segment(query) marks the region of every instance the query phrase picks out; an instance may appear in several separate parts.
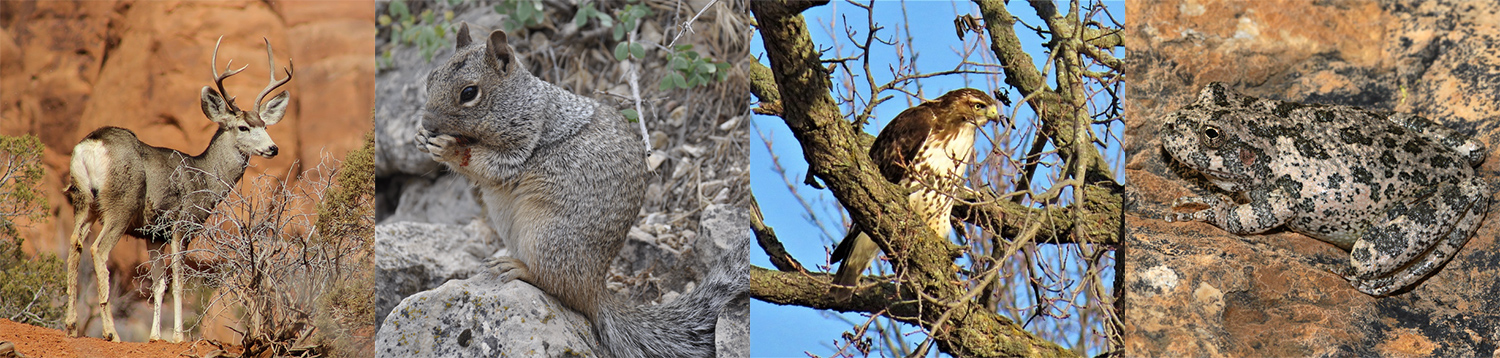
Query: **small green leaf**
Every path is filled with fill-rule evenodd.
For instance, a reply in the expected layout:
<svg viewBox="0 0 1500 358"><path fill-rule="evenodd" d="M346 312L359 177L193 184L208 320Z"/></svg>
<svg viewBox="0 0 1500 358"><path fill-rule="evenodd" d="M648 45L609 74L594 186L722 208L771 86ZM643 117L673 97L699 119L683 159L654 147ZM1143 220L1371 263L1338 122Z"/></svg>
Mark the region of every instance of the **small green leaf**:
<svg viewBox="0 0 1500 358"><path fill-rule="evenodd" d="M393 22L390 16L389 15L381 14L377 19L378 24L381 26L387 26Z"/></svg>
<svg viewBox="0 0 1500 358"><path fill-rule="evenodd" d="M717 67L709 63L701 63L698 67L698 72L707 74L711 74L715 73Z"/></svg>
<svg viewBox="0 0 1500 358"><path fill-rule="evenodd" d="M645 57L645 52L644 48L641 44L637 43L630 43L629 49L632 55L637 58L644 59Z"/></svg>
<svg viewBox="0 0 1500 358"><path fill-rule="evenodd" d="M685 88L683 89L689 88L682 74L680 73L672 73L670 76L673 80L675 86L679 88Z"/></svg>
<svg viewBox="0 0 1500 358"><path fill-rule="evenodd" d="M669 62L669 68L673 70L678 70L678 71L687 69L689 66L686 60L680 57L673 57Z"/></svg>
<svg viewBox="0 0 1500 358"><path fill-rule="evenodd" d="M398 0L394 0L389 4L388 9L388 13L392 14L395 18L406 18L410 17L410 11L404 1Z"/></svg>
<svg viewBox="0 0 1500 358"><path fill-rule="evenodd" d="M631 122L637 122L639 118L639 114L637 113L635 109L625 109L620 112Z"/></svg>
<svg viewBox="0 0 1500 358"><path fill-rule="evenodd" d="M667 91L672 89L672 82L670 77L663 77L659 83L658 89L661 91Z"/></svg>
<svg viewBox="0 0 1500 358"><path fill-rule="evenodd" d="M588 19L586 11L581 10L576 13L574 17L572 22L574 23L575 27L583 27L586 23Z"/></svg>
<svg viewBox="0 0 1500 358"><path fill-rule="evenodd" d="M596 11L595 10L594 15L600 22L600 26L607 28L614 26L614 19L606 14Z"/></svg>
<svg viewBox="0 0 1500 358"><path fill-rule="evenodd" d="M689 44L685 44L683 45L679 45L675 47L676 51L688 51L692 49L693 45Z"/></svg>
<svg viewBox="0 0 1500 358"><path fill-rule="evenodd" d="M621 42L615 47L614 51L614 55L617 61L624 61L629 55L628 51L628 47L629 43L625 42Z"/></svg>

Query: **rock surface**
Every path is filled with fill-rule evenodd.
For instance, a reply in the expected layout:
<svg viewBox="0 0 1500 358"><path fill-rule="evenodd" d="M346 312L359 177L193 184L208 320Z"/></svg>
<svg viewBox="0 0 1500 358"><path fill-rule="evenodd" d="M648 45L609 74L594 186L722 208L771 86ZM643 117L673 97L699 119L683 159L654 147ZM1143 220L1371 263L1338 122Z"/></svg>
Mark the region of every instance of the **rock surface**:
<svg viewBox="0 0 1500 358"><path fill-rule="evenodd" d="M477 192L467 178L461 175L450 174L440 176L435 179L423 176L402 175L393 180L401 180L397 203L391 215L382 220L383 223L406 222L423 222L462 225L482 217L483 211L476 199Z"/></svg>
<svg viewBox="0 0 1500 358"><path fill-rule="evenodd" d="M396 307L386 319L376 338L376 357L554 357L593 356L591 326L584 316L563 307L539 289L517 280L502 284L492 275L481 275L470 279L449 281L436 289L413 295Z"/></svg>
<svg viewBox="0 0 1500 358"><path fill-rule="evenodd" d="M489 228L476 219L467 226L440 224L405 222L378 225L375 231L374 260L378 275L374 289L378 317L383 317L404 298L413 294L436 287L447 281L467 278L484 270L483 260L495 252L499 246Z"/></svg>
<svg viewBox="0 0 1500 358"><path fill-rule="evenodd" d="M1174 198L1212 192L1204 181L1166 157L1157 138L1160 116L1190 102L1205 83L1218 80L1253 96L1303 102L1348 105L1418 114L1487 142L1493 154L1477 171L1493 183L1500 164L1494 154L1500 119L1500 25L1500 4L1467 1L1295 2L1285 1L1163 2L1133 1L1126 4L1137 17L1127 27L1127 47L1131 49L1125 148L1128 154L1127 227L1131 228L1125 262L1126 350L1132 356L1488 356L1500 350L1500 297L1493 294L1500 286L1500 214L1492 212L1474 237L1444 269L1408 291L1380 299L1360 293L1332 271L1349 266L1349 254L1321 241L1283 230L1241 237L1203 223L1168 223L1163 220Z"/></svg>
<svg viewBox="0 0 1500 358"><path fill-rule="evenodd" d="M389 310L377 336L377 351L380 356L403 357L419 353L423 356L554 356L586 352L593 336L585 319L533 287L518 281L501 285L480 263L488 245L483 242L489 234L478 220L463 228L449 225L404 222L378 225L375 252L382 277L376 291L380 313ZM704 227L719 227L691 241L692 250L678 250L632 238L610 269L621 277L612 277L611 288L628 292L616 292L616 298L636 298L632 304L659 304L679 297L703 278L719 260L702 260L706 256L720 257L731 250L744 251L730 246L750 240L746 213L736 208L719 205L704 209ZM734 303L719 318L715 339L722 356L732 357L748 355L748 296ZM644 282L637 283L630 267L648 265ZM392 309L386 305L394 300L401 302ZM461 329L471 330L468 336L461 337ZM463 344L466 340L483 344Z"/></svg>

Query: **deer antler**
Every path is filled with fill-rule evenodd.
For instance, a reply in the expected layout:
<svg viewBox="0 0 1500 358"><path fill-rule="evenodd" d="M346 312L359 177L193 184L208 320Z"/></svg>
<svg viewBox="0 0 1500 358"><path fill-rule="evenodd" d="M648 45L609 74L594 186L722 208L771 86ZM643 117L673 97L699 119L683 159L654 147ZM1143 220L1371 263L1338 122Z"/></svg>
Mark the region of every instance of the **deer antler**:
<svg viewBox="0 0 1500 358"><path fill-rule="evenodd" d="M248 67L248 65L242 66L241 68L231 71L229 69L232 64L232 58L226 65L224 74L220 75L218 71L216 58L218 49L223 36L221 35L216 42L212 57L211 69L215 78L215 83L221 95L226 97L226 101L231 110L236 112L240 111L234 104L234 97L229 95L222 84L223 80L242 71Z"/></svg>
<svg viewBox="0 0 1500 358"><path fill-rule="evenodd" d="M255 102L257 110L261 107L264 97L279 87L289 82L293 74L293 65L289 58L289 67L284 69L287 77L281 80L275 79L275 68L273 52L268 40L263 37L263 41L265 41L267 49L270 76L270 80L266 88L258 94Z"/></svg>

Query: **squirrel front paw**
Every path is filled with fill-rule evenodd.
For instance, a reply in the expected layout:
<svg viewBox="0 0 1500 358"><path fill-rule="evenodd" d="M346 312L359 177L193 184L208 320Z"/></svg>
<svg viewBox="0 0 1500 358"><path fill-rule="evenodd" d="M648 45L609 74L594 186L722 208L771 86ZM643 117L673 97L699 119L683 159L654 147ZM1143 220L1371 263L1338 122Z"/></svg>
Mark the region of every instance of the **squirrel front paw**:
<svg viewBox="0 0 1500 358"><path fill-rule="evenodd" d="M486 260L486 264L490 269L498 274L500 279L504 282L519 279L529 283L532 276L526 264L520 260L509 256L501 256L497 257L492 257Z"/></svg>
<svg viewBox="0 0 1500 358"><path fill-rule="evenodd" d="M464 138L445 134L439 134L423 129L415 137L415 143L420 151L430 154L435 161L461 166L468 166L470 157L470 149Z"/></svg>

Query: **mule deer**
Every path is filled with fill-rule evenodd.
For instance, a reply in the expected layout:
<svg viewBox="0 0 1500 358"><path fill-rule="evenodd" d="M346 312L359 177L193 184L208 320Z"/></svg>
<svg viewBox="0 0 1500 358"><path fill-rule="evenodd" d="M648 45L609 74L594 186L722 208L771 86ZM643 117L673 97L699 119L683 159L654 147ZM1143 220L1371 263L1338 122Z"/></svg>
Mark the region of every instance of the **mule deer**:
<svg viewBox="0 0 1500 358"><path fill-rule="evenodd" d="M172 341L183 341L181 300L182 282L181 248L184 224L204 222L218 203L241 178L252 154L270 158L278 154L278 148L266 132L266 127L281 121L288 103L289 91L284 91L263 104L265 96L291 79L292 68L286 68L286 79L275 80L274 55L266 39L271 81L257 97L252 111L241 111L223 87L223 80L244 70L247 66L230 71L231 60L221 75L217 68L218 41L211 57L216 90L204 85L200 92L202 112L219 126L206 150L195 157L176 150L151 146L140 141L131 130L115 127L105 127L95 130L74 147L70 165L70 184L65 192L75 211L75 226L67 259L68 301L65 322L69 336L79 337L75 305L77 301L79 264L84 242L94 221L102 224L91 250L98 287L98 296L105 340L120 341L111 313L109 273L106 264L111 250L126 232L154 241L165 240L170 248L174 321ZM164 274L154 278L154 312L150 340L160 340L161 301L165 288Z"/></svg>

